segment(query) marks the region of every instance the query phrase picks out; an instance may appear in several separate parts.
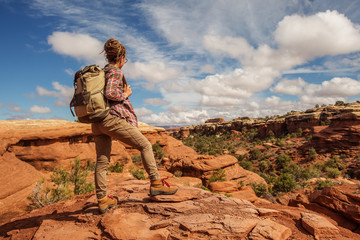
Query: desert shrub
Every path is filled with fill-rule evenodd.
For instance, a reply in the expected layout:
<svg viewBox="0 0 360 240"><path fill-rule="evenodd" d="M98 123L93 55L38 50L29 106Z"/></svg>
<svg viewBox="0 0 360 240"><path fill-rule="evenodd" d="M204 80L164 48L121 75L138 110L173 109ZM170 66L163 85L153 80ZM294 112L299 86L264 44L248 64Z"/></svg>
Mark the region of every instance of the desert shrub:
<svg viewBox="0 0 360 240"><path fill-rule="evenodd" d="M248 156L248 154L246 153L242 155L241 154L237 156L238 161L241 161L247 158Z"/></svg>
<svg viewBox="0 0 360 240"><path fill-rule="evenodd" d="M276 142L275 144L280 147L284 147L286 145L284 140L280 138L278 138L277 137Z"/></svg>
<svg viewBox="0 0 360 240"><path fill-rule="evenodd" d="M232 195L227 193L223 194L227 197L232 197Z"/></svg>
<svg viewBox="0 0 360 240"><path fill-rule="evenodd" d="M292 159L286 154L282 153L278 155L275 161L277 169L282 169L288 166L292 161Z"/></svg>
<svg viewBox="0 0 360 240"><path fill-rule="evenodd" d="M346 105L344 101L339 100L335 102L335 106L345 106Z"/></svg>
<svg viewBox="0 0 360 240"><path fill-rule="evenodd" d="M190 135L184 139L183 138L183 143L188 146L192 147L196 152L200 154L215 155L220 154L225 150L230 150L230 152L232 148L232 144L236 144L233 142L231 142L232 136L228 133L224 133L216 135L215 134L203 133L196 133L191 135Z"/></svg>
<svg viewBox="0 0 360 240"><path fill-rule="evenodd" d="M274 182L276 178L276 174L274 173L270 173L268 174L264 173L260 173L260 175L268 184L273 183L274 183Z"/></svg>
<svg viewBox="0 0 360 240"><path fill-rule="evenodd" d="M114 172L121 173L123 172L124 165L119 163L120 162L116 162L116 164L114 165L110 165L108 169L110 172Z"/></svg>
<svg viewBox="0 0 360 240"><path fill-rule="evenodd" d="M87 178L89 174L88 170L82 166L81 165L80 159L76 159L73 165L72 164L72 169L69 178L72 183L73 183L74 187L74 193L75 195L84 194L92 191L95 189L93 183L91 182L87 182Z"/></svg>
<svg viewBox="0 0 360 240"><path fill-rule="evenodd" d="M132 154L131 159L134 164L138 164L142 162L142 158L141 155L133 155Z"/></svg>
<svg viewBox="0 0 360 240"><path fill-rule="evenodd" d="M297 182L302 181L300 180L305 180L310 178L307 173L305 169L298 165L292 162L289 163L289 164L285 166L282 170L282 173L287 173L293 176L294 180Z"/></svg>
<svg viewBox="0 0 360 240"><path fill-rule="evenodd" d="M165 153L160 145L159 141L156 142L156 143L152 145L152 148L154 153L154 157L157 159L162 159L165 155Z"/></svg>
<svg viewBox="0 0 360 240"><path fill-rule="evenodd" d="M297 133L296 131L296 135L299 137L302 136L303 132L302 128L298 128Z"/></svg>
<svg viewBox="0 0 360 240"><path fill-rule="evenodd" d="M308 154L308 160L315 160L317 158L317 154L315 149L313 147L309 149Z"/></svg>
<svg viewBox="0 0 360 240"><path fill-rule="evenodd" d="M296 182L291 174L285 173L283 173L275 180L274 185L272 189L274 193L284 192L288 192L294 189L295 189L297 183Z"/></svg>
<svg viewBox="0 0 360 240"><path fill-rule="evenodd" d="M268 139L271 140L275 138L275 135L273 131L271 130L269 130L269 132L267 134Z"/></svg>
<svg viewBox="0 0 360 240"><path fill-rule="evenodd" d="M199 186L200 189L211 192L211 190L206 187L202 185L203 186Z"/></svg>
<svg viewBox="0 0 360 240"><path fill-rule="evenodd" d="M27 207L27 210L31 211L32 210L46 206L66 199L70 197L71 195L71 191L67 186L60 184L62 185L57 185L56 188L44 187L45 180L44 178L42 179L37 181L32 193L26 198L31 201L30 202Z"/></svg>
<svg viewBox="0 0 360 240"><path fill-rule="evenodd" d="M322 126L327 126L331 124L331 120L329 119L327 119L320 122L321 127Z"/></svg>
<svg viewBox="0 0 360 240"><path fill-rule="evenodd" d="M255 149L251 149L249 152L249 156L251 161L256 161L261 159L262 155L261 151L257 148L253 148Z"/></svg>
<svg viewBox="0 0 360 240"><path fill-rule="evenodd" d="M258 129L254 129L256 128L252 129L251 129L244 134L244 138L248 141L250 142L254 141L259 134Z"/></svg>
<svg viewBox="0 0 360 240"><path fill-rule="evenodd" d="M266 184L262 183L250 183L250 185L254 191L256 195L256 196L261 197L265 196L266 192L267 192L267 188Z"/></svg>
<svg viewBox="0 0 360 240"><path fill-rule="evenodd" d="M321 190L326 187L329 187L334 186L334 185L331 180L325 179L327 180L319 180L316 182L316 186L315 189L320 190Z"/></svg>
<svg viewBox="0 0 360 240"><path fill-rule="evenodd" d="M252 170L252 163L251 161L241 160L243 161L239 161L239 165L243 168L250 171Z"/></svg>
<svg viewBox="0 0 360 240"><path fill-rule="evenodd" d="M239 182L238 180L239 187L240 189L244 187L245 185L244 181L240 180Z"/></svg>
<svg viewBox="0 0 360 240"><path fill-rule="evenodd" d="M136 179L140 180L144 180L146 179L145 172L143 169L139 168L133 168L129 170L131 171L130 172Z"/></svg>
<svg viewBox="0 0 360 240"><path fill-rule="evenodd" d="M28 209L31 210L61 201L66 199L74 195L84 194L90 192L94 190L94 186L92 182L87 182L88 173L88 168L81 165L80 159L76 159L71 166L71 172L66 171L65 169L55 169L53 173L50 175L50 179L53 184L53 187L45 186L45 179L38 180L32 193L27 198L32 202L28 205Z"/></svg>
<svg viewBox="0 0 360 240"><path fill-rule="evenodd" d="M333 157L329 159L329 160L324 163L324 169L329 168L336 168L341 170L345 168L345 166L341 161L339 158L339 156L333 156Z"/></svg>
<svg viewBox="0 0 360 240"><path fill-rule="evenodd" d="M325 170L327 173L327 177L332 178L336 178L340 176L341 174L340 170L337 168L330 168L328 166Z"/></svg>
<svg viewBox="0 0 360 240"><path fill-rule="evenodd" d="M213 171L210 177L209 182L224 181L226 180L225 176L226 178L225 171L223 169L219 168L219 169Z"/></svg>
<svg viewBox="0 0 360 240"><path fill-rule="evenodd" d="M318 168L312 167L313 168L309 167L308 167L305 169L304 176L305 174L305 179L316 178L321 177L322 173Z"/></svg>
<svg viewBox="0 0 360 240"><path fill-rule="evenodd" d="M181 172L183 171L178 170L174 172L174 176L177 177L181 177L183 173Z"/></svg>
<svg viewBox="0 0 360 240"><path fill-rule="evenodd" d="M307 135L305 138L306 141L311 141L312 137L312 135Z"/></svg>
<svg viewBox="0 0 360 240"><path fill-rule="evenodd" d="M263 161L259 162L259 166L257 167L259 167L259 171L261 172L265 172L266 171L270 168L271 164L268 160L261 160Z"/></svg>
<svg viewBox="0 0 360 240"><path fill-rule="evenodd" d="M87 170L90 171L94 171L96 167L96 162L93 161L89 159L87 161Z"/></svg>

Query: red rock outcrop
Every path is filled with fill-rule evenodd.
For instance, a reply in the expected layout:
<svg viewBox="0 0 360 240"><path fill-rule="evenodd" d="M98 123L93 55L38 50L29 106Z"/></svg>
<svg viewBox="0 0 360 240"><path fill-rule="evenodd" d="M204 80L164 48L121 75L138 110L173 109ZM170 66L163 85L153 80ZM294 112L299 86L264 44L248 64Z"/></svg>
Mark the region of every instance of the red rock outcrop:
<svg viewBox="0 0 360 240"><path fill-rule="evenodd" d="M96 154L90 125L60 120L21 120L17 121L0 121L0 138L1 164L3 168L3 184L0 188L0 215L6 219L24 211L26 207L26 198L32 191L34 183L40 179L42 175L40 171L49 170L62 167L69 170L72 162L77 158L84 162L88 161L96 162ZM151 127L140 123L140 129L152 144L158 143L164 150L167 156L160 164L161 175L165 177L178 170L182 172L182 176L197 178L196 185L207 185L212 172L217 169L223 168L229 181L236 183L240 180L246 179L245 183L256 182L266 182L255 173L244 170L240 167L236 158L228 155L218 156L200 156L191 148L186 146L181 142L166 134L164 129ZM139 151L113 139L112 146L111 164L118 162L125 165L126 173L132 164L131 155L140 155Z"/></svg>
<svg viewBox="0 0 360 240"><path fill-rule="evenodd" d="M153 198L148 197L149 185L147 181L123 179L123 181L112 186L112 190L119 198L119 205L101 216L96 205L96 198L94 194L83 195L35 210L30 213L16 218L0 227L0 237L4 239L104 239L251 239L275 239L279 240L294 239L308 240L313 239L326 239L330 236L334 239L358 239L360 235L338 225L333 221L325 216L309 210L283 206L269 203L259 207L245 200L236 199L190 187L181 187L176 195ZM319 219L327 224L319 226Z"/></svg>
<svg viewBox="0 0 360 240"><path fill-rule="evenodd" d="M211 133L222 132L229 132L232 130L240 131L245 128L248 129L257 129L260 137L267 137L271 130L277 137L287 133L297 132L300 127L303 130L308 129L312 130L314 126L328 125L330 122L333 126L337 125L341 127L344 126L343 121L347 121L347 124L352 125L358 125L360 121L360 102L356 102L338 106L328 106L309 109L304 112L292 111L283 116L277 116L268 118L252 119L247 117L234 119L230 121L217 123L207 123L195 126L183 127L176 131L172 130L169 134L175 136L175 135L180 136L183 138L192 133L207 132Z"/></svg>

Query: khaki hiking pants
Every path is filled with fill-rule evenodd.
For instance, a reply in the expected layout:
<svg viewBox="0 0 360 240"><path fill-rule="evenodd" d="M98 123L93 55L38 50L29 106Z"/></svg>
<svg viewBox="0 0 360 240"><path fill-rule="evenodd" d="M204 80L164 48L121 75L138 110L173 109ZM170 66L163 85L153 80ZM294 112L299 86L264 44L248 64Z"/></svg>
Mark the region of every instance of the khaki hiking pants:
<svg viewBox="0 0 360 240"><path fill-rule="evenodd" d="M101 122L92 124L92 129L94 137L96 149L97 159L95 171L95 185L97 198L100 199L106 196L106 176L108 167L110 160L112 137L139 150L141 152L142 162L147 173L148 173L150 180L156 180L160 178L158 171L151 144L145 136L140 132L138 128L128 123L125 119L110 114Z"/></svg>

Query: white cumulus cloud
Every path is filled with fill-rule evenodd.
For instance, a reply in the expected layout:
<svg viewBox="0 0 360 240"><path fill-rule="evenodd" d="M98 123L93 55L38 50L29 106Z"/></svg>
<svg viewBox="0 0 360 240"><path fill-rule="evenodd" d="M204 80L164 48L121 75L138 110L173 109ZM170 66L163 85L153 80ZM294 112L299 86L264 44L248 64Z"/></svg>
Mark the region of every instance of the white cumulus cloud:
<svg viewBox="0 0 360 240"><path fill-rule="evenodd" d="M63 85L58 82L52 82L52 83L54 90L48 90L40 86L38 86L37 85L36 90L39 96L45 96L58 98L55 104L56 106L60 106L64 107L65 106L69 106L69 103L73 95L74 91L73 87L68 87L70 86Z"/></svg>
<svg viewBox="0 0 360 240"><path fill-rule="evenodd" d="M48 44L50 44L55 52L64 55L68 56L73 57L79 60L84 60L90 63L103 64L105 61L104 57L101 53L103 49L103 43L96 39L86 34L66 32L54 32L48 38Z"/></svg>
<svg viewBox="0 0 360 240"><path fill-rule="evenodd" d="M44 107L36 105L33 106L29 109L31 113L36 113L47 114L51 113L51 109L48 107Z"/></svg>
<svg viewBox="0 0 360 240"><path fill-rule="evenodd" d="M165 105L169 103L169 102L163 99L159 98L147 98L149 99L144 99L144 103L158 106L163 105Z"/></svg>
<svg viewBox="0 0 360 240"><path fill-rule="evenodd" d="M303 79L299 78L295 80L292 80L284 79L278 83L277 84L275 87L270 89L273 92L285 94L294 95L300 95L303 93L303 89L307 84Z"/></svg>
<svg viewBox="0 0 360 240"><path fill-rule="evenodd" d="M287 16L278 24L278 28L275 32L275 39L281 48L290 51L303 57L304 59L309 60L319 56L344 54L359 51L360 49L360 30L359 25L354 24L345 16L335 11L320 12L311 16L301 16L296 14L291 16Z"/></svg>
<svg viewBox="0 0 360 240"><path fill-rule="evenodd" d="M142 78L152 83L156 83L161 82L168 80L173 80L180 76L180 72L176 68L172 68L166 65L165 63L161 62L151 62L147 63L143 62L136 62L134 63L129 63L126 67L126 74L128 77L137 79L138 78Z"/></svg>

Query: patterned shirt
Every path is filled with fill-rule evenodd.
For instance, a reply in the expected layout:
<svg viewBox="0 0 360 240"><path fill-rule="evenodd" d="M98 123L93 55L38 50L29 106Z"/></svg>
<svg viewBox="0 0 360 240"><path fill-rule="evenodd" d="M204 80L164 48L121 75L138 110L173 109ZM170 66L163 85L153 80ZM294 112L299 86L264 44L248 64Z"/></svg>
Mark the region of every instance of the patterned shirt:
<svg viewBox="0 0 360 240"><path fill-rule="evenodd" d="M120 68L118 68L109 64L104 67L106 82L105 96L110 102L111 107L110 114L118 116L126 119L126 121L136 127L138 127L138 122L137 117L131 104L129 99L124 97L124 86L126 83L126 81L124 82L123 74Z"/></svg>

